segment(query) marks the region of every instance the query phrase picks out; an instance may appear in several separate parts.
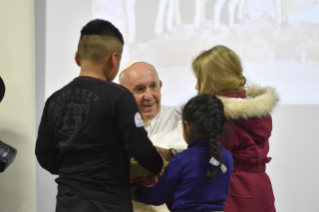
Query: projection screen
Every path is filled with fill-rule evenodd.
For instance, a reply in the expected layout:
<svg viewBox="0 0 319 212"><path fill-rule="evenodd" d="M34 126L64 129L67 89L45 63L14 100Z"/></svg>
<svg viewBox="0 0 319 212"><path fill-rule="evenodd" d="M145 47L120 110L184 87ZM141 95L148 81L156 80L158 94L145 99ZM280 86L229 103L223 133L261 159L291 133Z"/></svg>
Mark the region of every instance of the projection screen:
<svg viewBox="0 0 319 212"><path fill-rule="evenodd" d="M193 60L201 51L209 49L216 45L224 45L235 51L242 58L244 73L250 84L268 85L276 87L281 97L281 104L319 104L319 97L312 96L307 90L319 90L319 6L318 1L310 0L178 0L160 0L156 1L142 0L125 0L121 1L103 0L93 0L92 10L94 17L109 20L118 27L125 37L126 44L124 48L123 63L136 58L146 60L156 67L164 84L163 88L164 104L169 105L175 105L182 104L194 94L195 80L191 72L191 64Z"/></svg>

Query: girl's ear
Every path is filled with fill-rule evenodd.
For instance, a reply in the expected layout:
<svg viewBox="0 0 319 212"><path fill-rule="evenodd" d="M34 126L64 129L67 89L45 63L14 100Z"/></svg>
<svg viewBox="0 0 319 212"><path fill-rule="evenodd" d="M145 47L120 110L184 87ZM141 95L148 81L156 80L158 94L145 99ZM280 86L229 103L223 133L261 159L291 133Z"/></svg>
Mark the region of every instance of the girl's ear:
<svg viewBox="0 0 319 212"><path fill-rule="evenodd" d="M184 126L186 127L187 131L190 131L190 126L187 121L184 121Z"/></svg>
<svg viewBox="0 0 319 212"><path fill-rule="evenodd" d="M192 138L191 137L191 132L190 134L191 130L191 126L187 123L189 122L185 121L183 123L183 135L184 139L187 143L191 142Z"/></svg>

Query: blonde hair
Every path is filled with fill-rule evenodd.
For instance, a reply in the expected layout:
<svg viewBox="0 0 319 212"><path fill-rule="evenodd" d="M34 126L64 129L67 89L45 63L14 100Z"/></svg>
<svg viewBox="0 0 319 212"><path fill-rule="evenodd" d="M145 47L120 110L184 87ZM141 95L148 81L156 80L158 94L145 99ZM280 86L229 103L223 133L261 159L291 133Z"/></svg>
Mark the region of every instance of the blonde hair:
<svg viewBox="0 0 319 212"><path fill-rule="evenodd" d="M225 46L220 45L214 47L211 49L203 52L193 61L192 65L193 71L197 79L198 85L198 93L200 94L204 93L217 94L221 94L229 92L235 92L242 91L246 83L246 78L242 75L242 71L243 72L239 56L233 51Z"/></svg>

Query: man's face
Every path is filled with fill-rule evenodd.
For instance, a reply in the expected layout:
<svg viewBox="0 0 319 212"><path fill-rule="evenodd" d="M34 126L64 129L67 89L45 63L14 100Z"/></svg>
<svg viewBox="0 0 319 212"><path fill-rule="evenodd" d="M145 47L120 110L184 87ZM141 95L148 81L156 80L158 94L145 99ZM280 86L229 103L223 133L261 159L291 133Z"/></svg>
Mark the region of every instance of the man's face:
<svg viewBox="0 0 319 212"><path fill-rule="evenodd" d="M152 120L159 113L161 101L161 94L160 90L162 86L162 82L158 78L156 73L153 67L145 63L136 63L131 66L123 72L124 76L124 81L123 85L130 90L133 94L135 98L144 119L146 121Z"/></svg>

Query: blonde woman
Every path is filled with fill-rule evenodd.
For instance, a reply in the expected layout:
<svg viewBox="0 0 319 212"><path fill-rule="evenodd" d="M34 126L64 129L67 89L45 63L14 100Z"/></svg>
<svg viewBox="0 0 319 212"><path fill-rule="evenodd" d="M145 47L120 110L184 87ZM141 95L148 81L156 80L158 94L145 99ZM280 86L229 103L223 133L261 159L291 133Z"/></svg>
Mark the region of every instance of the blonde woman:
<svg viewBox="0 0 319 212"><path fill-rule="evenodd" d="M211 49L200 54L194 61L192 65L194 73L197 79L197 83L196 88L199 94L207 93L217 95L222 101L224 105L224 110L227 121L226 129L227 133L221 139L221 145L232 153L234 162L234 169L229 190L229 194L225 203L225 212L240 212L238 211L253 212L259 211L268 212L275 212L274 197L270 180L268 176L265 172L266 164L272 159L267 156L269 149L269 139L272 129L272 121L270 113L278 101L278 96L273 88L255 86L245 87L246 83L246 79L241 72L243 72L240 60L237 54L230 49L224 46L216 46Z"/></svg>

